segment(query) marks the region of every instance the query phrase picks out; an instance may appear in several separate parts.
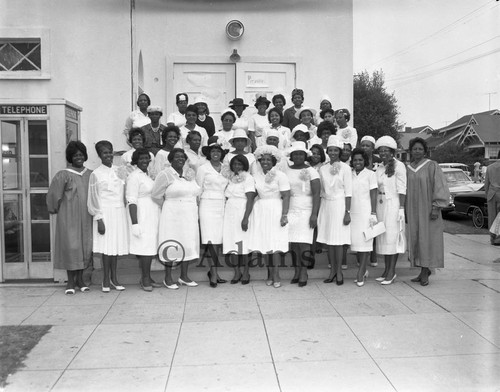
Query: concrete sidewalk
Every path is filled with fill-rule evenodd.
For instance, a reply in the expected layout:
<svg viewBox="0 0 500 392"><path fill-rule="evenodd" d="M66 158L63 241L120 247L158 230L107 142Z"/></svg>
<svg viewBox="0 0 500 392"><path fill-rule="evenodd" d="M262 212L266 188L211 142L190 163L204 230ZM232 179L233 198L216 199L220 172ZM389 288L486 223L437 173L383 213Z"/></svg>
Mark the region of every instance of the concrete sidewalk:
<svg viewBox="0 0 500 392"><path fill-rule="evenodd" d="M103 293L93 284L91 292L65 296L61 285L44 287L0 285L1 325L54 325L29 355L24 367L8 379L7 391L282 391L497 391L500 387L500 264L496 263L500 248L488 245L487 236L445 235L446 268L433 272L427 288L409 281L419 273L401 256L397 269L398 278L393 285L382 286L373 280L384 270L381 262L377 268L369 267L370 277L363 288L352 283L356 270L354 258L350 256L348 269L344 274L345 285L323 284L327 271L320 267L312 271L308 285L302 289L288 283L289 271L284 271L281 289L267 287L264 282L253 277L263 277L264 271L251 271L252 281L248 286L224 284L212 290L205 281L197 287L172 291L162 288L146 294L136 283L127 285L124 292ZM221 275L230 279L231 271L221 271Z"/></svg>

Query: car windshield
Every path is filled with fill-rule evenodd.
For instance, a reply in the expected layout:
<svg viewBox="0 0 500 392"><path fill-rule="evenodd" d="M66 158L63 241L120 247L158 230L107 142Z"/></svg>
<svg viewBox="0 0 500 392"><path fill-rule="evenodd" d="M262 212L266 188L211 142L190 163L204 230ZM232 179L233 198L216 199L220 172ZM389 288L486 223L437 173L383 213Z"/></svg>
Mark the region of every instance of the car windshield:
<svg viewBox="0 0 500 392"><path fill-rule="evenodd" d="M459 170L455 171L453 171L445 172L444 174L446 178L447 183L449 184L453 184L461 182L471 182L471 181L463 171Z"/></svg>

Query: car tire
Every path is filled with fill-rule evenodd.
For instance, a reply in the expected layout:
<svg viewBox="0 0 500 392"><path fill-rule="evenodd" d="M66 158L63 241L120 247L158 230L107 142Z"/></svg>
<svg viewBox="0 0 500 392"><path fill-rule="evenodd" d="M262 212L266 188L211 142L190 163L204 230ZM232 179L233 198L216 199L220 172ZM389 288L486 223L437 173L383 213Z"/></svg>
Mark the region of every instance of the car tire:
<svg viewBox="0 0 500 392"><path fill-rule="evenodd" d="M482 228L486 225L486 220L483 211L478 207L473 207L471 214L472 216L472 222L475 228Z"/></svg>

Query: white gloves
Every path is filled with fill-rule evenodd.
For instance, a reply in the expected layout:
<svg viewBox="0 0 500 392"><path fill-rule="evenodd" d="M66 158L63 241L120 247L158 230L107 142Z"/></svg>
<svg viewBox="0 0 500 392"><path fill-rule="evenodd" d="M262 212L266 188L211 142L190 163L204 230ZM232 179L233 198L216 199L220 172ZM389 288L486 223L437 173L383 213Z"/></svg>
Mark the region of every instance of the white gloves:
<svg viewBox="0 0 500 392"><path fill-rule="evenodd" d="M398 221L400 221L404 222L405 220L405 216L404 209L402 208L400 208L398 212Z"/></svg>
<svg viewBox="0 0 500 392"><path fill-rule="evenodd" d="M142 232L140 228L139 224L133 224L132 227L132 234L136 237L140 238L142 234Z"/></svg>
<svg viewBox="0 0 500 392"><path fill-rule="evenodd" d="M370 215L369 222L370 227L372 227L378 223L378 221L376 215L372 215L374 214Z"/></svg>

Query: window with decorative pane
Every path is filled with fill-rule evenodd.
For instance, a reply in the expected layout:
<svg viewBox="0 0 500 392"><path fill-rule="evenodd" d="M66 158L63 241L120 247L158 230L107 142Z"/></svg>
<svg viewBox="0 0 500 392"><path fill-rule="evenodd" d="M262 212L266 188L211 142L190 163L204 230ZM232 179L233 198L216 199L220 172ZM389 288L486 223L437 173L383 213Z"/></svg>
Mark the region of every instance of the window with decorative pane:
<svg viewBox="0 0 500 392"><path fill-rule="evenodd" d="M0 72L31 71L41 71L41 43L40 39L6 40L4 39L0 39Z"/></svg>

